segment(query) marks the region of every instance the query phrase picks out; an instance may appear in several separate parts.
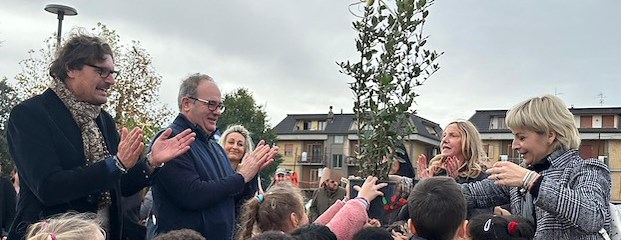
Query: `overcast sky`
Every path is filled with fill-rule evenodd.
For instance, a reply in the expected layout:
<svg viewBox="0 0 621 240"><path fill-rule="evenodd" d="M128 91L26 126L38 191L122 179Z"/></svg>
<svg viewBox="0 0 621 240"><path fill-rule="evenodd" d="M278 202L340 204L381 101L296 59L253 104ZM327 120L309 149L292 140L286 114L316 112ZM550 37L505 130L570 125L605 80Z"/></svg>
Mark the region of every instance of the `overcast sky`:
<svg viewBox="0 0 621 240"><path fill-rule="evenodd" d="M191 73L199 72L211 75L220 85L224 94L242 86L248 88L259 104L264 105L273 127L288 114L327 113L329 106L334 106L335 112L352 113L353 99L347 84L352 79L340 73L336 62L355 58L354 38L356 34L351 27L352 16L348 10L349 1L334 0L190 1L130 1L110 0L97 2L69 0L51 2L43 1L2 0L0 6L0 40L4 41L0 47L0 75L11 79L20 71L18 61L28 58L27 50L42 48L44 40L57 30L56 16L42 10L47 3L60 3L76 8L79 14L63 20L63 33L77 26L90 29L100 22L117 31L124 43L138 39L152 56L156 71L162 75L161 101L176 109L176 96L181 79ZM430 15L425 31L431 37L427 45L445 54L438 60L442 69L418 89L417 110L419 115L443 126L454 119L467 119L478 109L507 109L524 99L539 95L556 93L570 105L577 107L600 107L599 93L603 94L604 106L621 107L621 1L612 0L590 1L564 0L549 1L439 0L430 10Z"/></svg>

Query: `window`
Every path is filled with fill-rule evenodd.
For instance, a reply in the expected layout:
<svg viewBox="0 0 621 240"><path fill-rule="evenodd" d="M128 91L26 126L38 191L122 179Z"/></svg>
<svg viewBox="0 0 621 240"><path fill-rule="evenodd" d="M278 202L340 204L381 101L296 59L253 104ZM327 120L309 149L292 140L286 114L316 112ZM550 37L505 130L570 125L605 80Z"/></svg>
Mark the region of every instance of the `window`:
<svg viewBox="0 0 621 240"><path fill-rule="evenodd" d="M321 131L325 130L326 122L327 121L319 121L318 124L318 129L315 129Z"/></svg>
<svg viewBox="0 0 621 240"><path fill-rule="evenodd" d="M434 136L438 136L438 134L435 129L431 126L425 125L425 127L429 134L433 135Z"/></svg>
<svg viewBox="0 0 621 240"><path fill-rule="evenodd" d="M603 123L602 127L605 128L616 128L614 124L614 116L612 115L603 115L602 118L602 123Z"/></svg>
<svg viewBox="0 0 621 240"><path fill-rule="evenodd" d="M343 144L344 142L344 136L334 136L334 143L337 144Z"/></svg>
<svg viewBox="0 0 621 240"><path fill-rule="evenodd" d="M310 130L311 124L312 123L308 121L304 121L303 124L303 130Z"/></svg>
<svg viewBox="0 0 621 240"><path fill-rule="evenodd" d="M483 147L484 151L485 151L488 158L492 158L494 153L493 150L494 150L494 146L489 144L484 144Z"/></svg>
<svg viewBox="0 0 621 240"><path fill-rule="evenodd" d="M492 117L491 122L490 120L490 125L489 129L507 129L507 127L505 121L505 117L503 116L498 116L496 117Z"/></svg>
<svg viewBox="0 0 621 240"><path fill-rule="evenodd" d="M343 155L341 154L333 154L332 157L332 164L331 164L333 168L342 168L343 166Z"/></svg>
<svg viewBox="0 0 621 240"><path fill-rule="evenodd" d="M592 128L592 116L588 115L589 116L580 116L580 128Z"/></svg>
<svg viewBox="0 0 621 240"><path fill-rule="evenodd" d="M318 182L319 180L319 170L321 169L310 169L310 174L309 181L312 182Z"/></svg>
<svg viewBox="0 0 621 240"><path fill-rule="evenodd" d="M293 144L285 144L284 155L287 156L293 156Z"/></svg>

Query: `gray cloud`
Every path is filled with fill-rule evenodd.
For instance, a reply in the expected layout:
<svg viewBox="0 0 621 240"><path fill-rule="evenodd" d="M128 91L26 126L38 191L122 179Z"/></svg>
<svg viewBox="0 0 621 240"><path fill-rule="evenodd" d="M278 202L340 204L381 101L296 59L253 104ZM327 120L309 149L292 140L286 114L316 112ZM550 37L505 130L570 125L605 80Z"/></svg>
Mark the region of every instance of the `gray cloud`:
<svg viewBox="0 0 621 240"><path fill-rule="evenodd" d="M354 42L355 34L351 27L352 16L348 12L349 1L318 0L314 1L190 1L183 4L165 1L128 1L110 0L103 3L86 2L73 0L63 3L78 8L79 15L65 19L65 31L74 26L92 27L101 22L116 30L125 42L138 39L152 55L156 69L164 78L161 94L161 100L174 108L179 80L193 71L213 75L225 93L241 86L250 89L259 103L264 104L273 124L277 123L288 113L324 113L333 104L335 111L351 112L352 96L346 83L352 80L339 73L336 62L355 58ZM621 6L621 1L586 2L582 1L505 1L483 0L445 1L439 0L432 8L425 32L430 35L429 46L445 53L440 59L441 70L417 90L421 95L415 107L422 116L443 125L457 118L468 118L477 109L506 109L529 97L557 92L568 104L580 107L599 105L596 95L601 92L606 96L605 105L621 105L615 90L620 89L621 35L617 29L621 24L621 18L617 13ZM0 11L0 39L5 41L0 48L0 76L12 77L19 71L17 63L26 57L28 49L41 49L43 40L56 30L56 20L52 15L43 11L44 1L7 0Z"/></svg>

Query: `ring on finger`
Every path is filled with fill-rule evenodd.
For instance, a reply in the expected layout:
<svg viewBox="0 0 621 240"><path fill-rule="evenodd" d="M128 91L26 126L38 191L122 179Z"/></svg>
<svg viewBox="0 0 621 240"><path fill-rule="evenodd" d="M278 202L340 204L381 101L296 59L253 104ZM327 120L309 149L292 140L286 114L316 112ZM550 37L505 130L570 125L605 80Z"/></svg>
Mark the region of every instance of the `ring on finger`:
<svg viewBox="0 0 621 240"><path fill-rule="evenodd" d="M495 178L497 181L501 180L501 178L500 178L498 173L497 175L496 173Z"/></svg>

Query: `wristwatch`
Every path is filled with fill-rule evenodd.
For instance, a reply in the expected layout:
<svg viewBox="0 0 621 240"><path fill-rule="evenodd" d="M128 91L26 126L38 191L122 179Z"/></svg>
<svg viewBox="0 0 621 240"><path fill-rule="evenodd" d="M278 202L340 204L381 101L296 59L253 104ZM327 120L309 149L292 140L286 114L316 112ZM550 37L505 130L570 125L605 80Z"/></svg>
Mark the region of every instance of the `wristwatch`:
<svg viewBox="0 0 621 240"><path fill-rule="evenodd" d="M115 166L120 170L122 174L126 174L127 172L127 170L120 160L117 155L114 155L113 158L115 161Z"/></svg>

